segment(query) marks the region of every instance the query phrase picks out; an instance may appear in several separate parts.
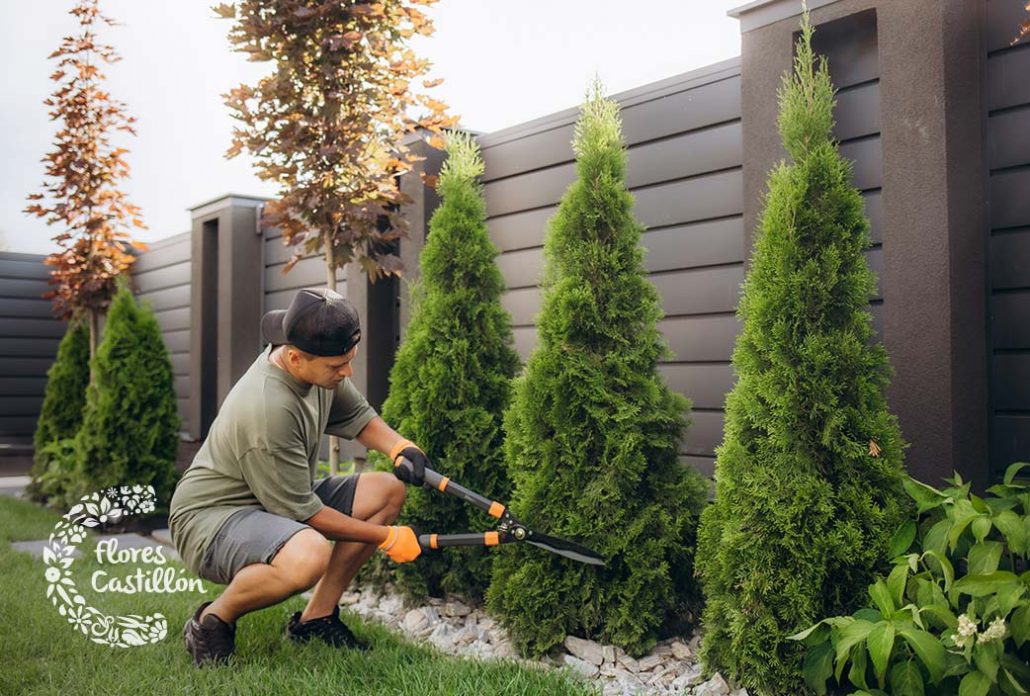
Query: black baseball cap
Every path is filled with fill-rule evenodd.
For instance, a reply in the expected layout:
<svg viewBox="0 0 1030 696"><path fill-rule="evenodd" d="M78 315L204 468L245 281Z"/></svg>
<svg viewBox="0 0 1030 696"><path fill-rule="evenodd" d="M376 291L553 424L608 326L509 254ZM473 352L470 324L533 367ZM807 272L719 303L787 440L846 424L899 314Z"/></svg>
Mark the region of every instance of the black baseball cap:
<svg viewBox="0 0 1030 696"><path fill-rule="evenodd" d="M327 288L298 290L287 310L274 310L266 313L261 320L261 330L265 340L274 345L289 344L307 353L318 356L338 356L348 353L361 339L359 316L353 305L342 295Z"/></svg>

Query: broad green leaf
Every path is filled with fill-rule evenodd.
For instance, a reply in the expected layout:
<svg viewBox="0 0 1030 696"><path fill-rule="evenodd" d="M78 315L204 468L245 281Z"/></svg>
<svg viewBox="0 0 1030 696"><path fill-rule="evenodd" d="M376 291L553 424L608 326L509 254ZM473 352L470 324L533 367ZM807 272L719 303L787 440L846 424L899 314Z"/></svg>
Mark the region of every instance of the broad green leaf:
<svg viewBox="0 0 1030 696"><path fill-rule="evenodd" d="M948 533L948 546L949 550L954 550L957 544L959 538L968 525L981 515L973 507L971 502L967 500L957 500L952 511L951 517L952 525Z"/></svg>
<svg viewBox="0 0 1030 696"><path fill-rule="evenodd" d="M1003 668L1010 673L1023 684L1030 684L1030 664L1015 655L1008 653L1003 653L1000 658L1000 662Z"/></svg>
<svg viewBox="0 0 1030 696"><path fill-rule="evenodd" d="M1004 485L1011 485L1015 479L1017 473L1024 467L1030 467L1030 463L1026 462L1016 462L1007 467L1003 479Z"/></svg>
<svg viewBox="0 0 1030 696"><path fill-rule="evenodd" d="M992 529L992 523L988 512L973 520L972 527L971 526L975 539L979 542L983 542Z"/></svg>
<svg viewBox="0 0 1030 696"><path fill-rule="evenodd" d="M981 643L977 643L973 649L973 660L978 670L986 675L992 683L997 681L998 663L998 654L995 646L1001 646L999 642L995 641L987 644Z"/></svg>
<svg viewBox="0 0 1030 696"><path fill-rule="evenodd" d="M829 640L809 649L806 654L803 665L803 675L806 683L814 691L821 696L827 692L826 682L833 675L833 645Z"/></svg>
<svg viewBox="0 0 1030 696"><path fill-rule="evenodd" d="M1014 612L1009 623L1009 630L1017 646L1021 648L1024 642L1030 639L1030 605L1023 605Z"/></svg>
<svg viewBox="0 0 1030 696"><path fill-rule="evenodd" d="M926 668L930 676L930 683L938 683L943 676L947 663L947 652L937 637L925 631L914 629L899 630L899 635L906 641Z"/></svg>
<svg viewBox="0 0 1030 696"><path fill-rule="evenodd" d="M948 539L952 524L950 519L945 518L934 524L927 532L923 540L922 546L925 552L933 551L942 555L947 551Z"/></svg>
<svg viewBox="0 0 1030 696"><path fill-rule="evenodd" d="M983 499L976 495L970 495L970 503L977 512L983 514L990 514L990 508Z"/></svg>
<svg viewBox="0 0 1030 696"><path fill-rule="evenodd" d="M991 682L989 678L981 672L975 670L968 673L961 681L959 687L959 696L987 696L991 686Z"/></svg>
<svg viewBox="0 0 1030 696"><path fill-rule="evenodd" d="M998 592L996 596L998 604L998 613L1005 618L1015 608L1026 591L1026 587L1021 583L1014 583L1001 588Z"/></svg>
<svg viewBox="0 0 1030 696"><path fill-rule="evenodd" d="M952 630L957 629L957 618L950 608L944 603L935 603L923 606L920 610L923 613L929 614L943 623L948 628Z"/></svg>
<svg viewBox="0 0 1030 696"><path fill-rule="evenodd" d="M786 637L789 640L803 641L817 629L821 626L825 626L825 620L823 620L800 632Z"/></svg>
<svg viewBox="0 0 1030 696"><path fill-rule="evenodd" d="M873 623L881 621L884 617L878 610L870 607L864 607L853 614L853 618L856 620L864 620Z"/></svg>
<svg viewBox="0 0 1030 696"><path fill-rule="evenodd" d="M1029 693L1007 669L1002 668L999 677L999 685L1004 693L1009 696L1021 696Z"/></svg>
<svg viewBox="0 0 1030 696"><path fill-rule="evenodd" d="M910 547L916 535L916 523L912 520L908 520L901 525L895 532L889 544L889 558L894 558L906 552Z"/></svg>
<svg viewBox="0 0 1030 696"><path fill-rule="evenodd" d="M852 652L851 664L848 675L849 682L856 687L863 689L870 689L866 679L867 665L867 650L860 646Z"/></svg>
<svg viewBox="0 0 1030 696"><path fill-rule="evenodd" d="M967 575L987 575L996 571L1002 554L1004 545L995 541L983 541L971 546L967 559Z"/></svg>
<svg viewBox="0 0 1030 696"><path fill-rule="evenodd" d="M924 685L922 675L915 663L910 661L895 664L890 673L891 693L895 696L924 696Z"/></svg>
<svg viewBox="0 0 1030 696"><path fill-rule="evenodd" d="M929 557L936 562L937 572L943 576L945 583L944 588L944 592L948 592L954 579L954 570L952 564L943 553L935 550L927 550L923 555L923 560ZM935 568L932 564L927 564L928 567Z"/></svg>
<svg viewBox="0 0 1030 696"><path fill-rule="evenodd" d="M1011 510L1005 510L996 514L993 520L994 525L1000 530L1005 539L1010 551L1018 555L1024 555L1027 551L1027 542L1026 529L1020 516Z"/></svg>
<svg viewBox="0 0 1030 696"><path fill-rule="evenodd" d="M835 658L836 667L835 677L839 683L845 662L852 647L866 639L875 624L857 618L853 623L841 628L835 644L836 653Z"/></svg>
<svg viewBox="0 0 1030 696"><path fill-rule="evenodd" d="M919 513L921 514L940 505L944 501L944 496L938 491L932 487L909 477L905 477L903 481L903 485L906 491L913 499L917 504Z"/></svg>
<svg viewBox="0 0 1030 696"><path fill-rule="evenodd" d="M886 622L881 622L873 627L866 640L867 645L878 683L881 688L885 685L886 672L895 638L895 630L893 624Z"/></svg>
<svg viewBox="0 0 1030 696"><path fill-rule="evenodd" d="M1007 571L997 571L989 574L977 575L968 575L955 582L954 588L957 593L966 594L976 597L982 597L996 592L1009 583L1019 581L1014 573Z"/></svg>
<svg viewBox="0 0 1030 696"><path fill-rule="evenodd" d="M909 569L907 562L895 565L888 577L886 585L895 606L900 606L904 599L904 592L908 576Z"/></svg>
<svg viewBox="0 0 1030 696"><path fill-rule="evenodd" d="M869 586L869 594L874 604L885 618L892 615L897 608L885 583L882 578L878 578L874 583Z"/></svg>

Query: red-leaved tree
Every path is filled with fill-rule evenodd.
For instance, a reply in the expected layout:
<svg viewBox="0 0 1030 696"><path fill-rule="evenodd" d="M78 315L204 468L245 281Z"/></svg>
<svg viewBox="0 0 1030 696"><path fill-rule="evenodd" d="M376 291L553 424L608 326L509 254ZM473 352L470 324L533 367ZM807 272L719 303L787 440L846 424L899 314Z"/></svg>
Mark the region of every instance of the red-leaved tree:
<svg viewBox="0 0 1030 696"><path fill-rule="evenodd" d="M43 296L53 300L55 314L64 319L84 315L89 325L91 358L96 352L99 318L105 313L117 289L115 280L128 272L135 258L130 249L145 250L147 246L130 238L130 227L145 228L138 207L129 203L117 185L129 175L129 167L124 158L127 150L111 143L111 136L116 130L135 135L134 118L127 115L124 103L115 100L102 87L105 77L98 66L120 61L112 46L98 42L94 26L101 22L113 27L116 23L101 13L97 0L80 0L69 13L76 17L82 30L78 35L64 37L59 48L48 57L59 61L51 78L58 86L44 103L50 108L49 117L60 124L54 140L54 149L43 158L47 166L43 192L30 194L26 212L46 219L47 224L61 229L52 239L61 247L43 261L52 268L49 283L54 287Z"/></svg>

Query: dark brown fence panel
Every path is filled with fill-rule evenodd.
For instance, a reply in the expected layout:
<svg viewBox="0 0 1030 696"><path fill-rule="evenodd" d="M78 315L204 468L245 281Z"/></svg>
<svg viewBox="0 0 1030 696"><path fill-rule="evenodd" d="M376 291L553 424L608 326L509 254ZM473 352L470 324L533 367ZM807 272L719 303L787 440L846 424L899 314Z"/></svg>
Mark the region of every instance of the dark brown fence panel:
<svg viewBox="0 0 1030 696"><path fill-rule="evenodd" d="M141 302L149 302L154 311L170 356L174 378L174 387L181 424L180 432L189 433L190 362L191 270L191 232L185 232L149 244L149 249L138 257L132 268L132 276Z"/></svg>
<svg viewBox="0 0 1030 696"><path fill-rule="evenodd" d="M66 329L66 323L53 318L51 311L51 301L41 298L48 288L49 269L43 265L44 255L0 252L0 442L24 444L31 441L42 402L46 383L46 374L56 356L58 344Z"/></svg>
<svg viewBox="0 0 1030 696"><path fill-rule="evenodd" d="M309 287L326 287L327 275L324 256L319 254L307 256L292 267L288 273L283 273L286 263L292 256L295 248L286 246L279 231L269 228L264 231L264 311L286 308L298 289ZM346 268L339 268L337 272L337 291L346 297Z"/></svg>
<svg viewBox="0 0 1030 696"><path fill-rule="evenodd" d="M992 474L997 477L1013 461L1026 461L1030 455L1030 76L1030 40L1010 45L1026 15L1022 0L988 0L985 36L985 74L987 97L986 127L990 206L990 313L992 346L991 367L991 460Z"/></svg>

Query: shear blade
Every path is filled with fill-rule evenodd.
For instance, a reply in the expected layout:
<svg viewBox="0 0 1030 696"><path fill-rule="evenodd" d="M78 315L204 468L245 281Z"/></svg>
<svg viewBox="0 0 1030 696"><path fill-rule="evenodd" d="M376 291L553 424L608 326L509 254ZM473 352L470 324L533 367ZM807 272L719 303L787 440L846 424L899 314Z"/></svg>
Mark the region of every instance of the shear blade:
<svg viewBox="0 0 1030 696"><path fill-rule="evenodd" d="M531 531L526 541L531 544L565 557L584 563L605 567L605 561L595 552L585 547L570 541Z"/></svg>

